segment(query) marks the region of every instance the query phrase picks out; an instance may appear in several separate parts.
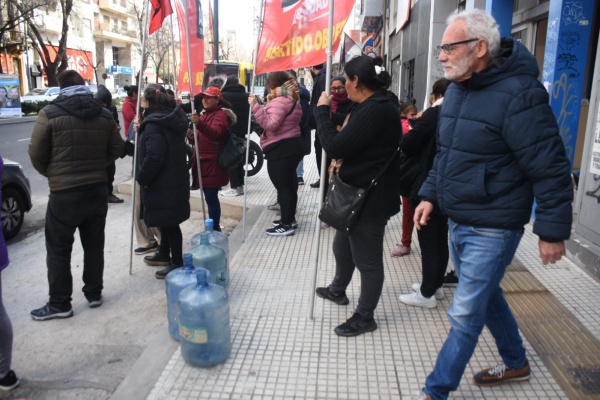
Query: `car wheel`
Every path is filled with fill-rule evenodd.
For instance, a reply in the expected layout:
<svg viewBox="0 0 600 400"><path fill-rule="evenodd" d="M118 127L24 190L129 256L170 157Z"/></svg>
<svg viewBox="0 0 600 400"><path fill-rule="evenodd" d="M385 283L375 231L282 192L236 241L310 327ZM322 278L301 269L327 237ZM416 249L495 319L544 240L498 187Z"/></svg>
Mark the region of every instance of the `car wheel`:
<svg viewBox="0 0 600 400"><path fill-rule="evenodd" d="M2 215L1 219L3 232L5 239L9 239L17 235L23 223L25 214L25 203L20 193L16 190L12 188L7 188L2 191L2 202L1 211Z"/></svg>

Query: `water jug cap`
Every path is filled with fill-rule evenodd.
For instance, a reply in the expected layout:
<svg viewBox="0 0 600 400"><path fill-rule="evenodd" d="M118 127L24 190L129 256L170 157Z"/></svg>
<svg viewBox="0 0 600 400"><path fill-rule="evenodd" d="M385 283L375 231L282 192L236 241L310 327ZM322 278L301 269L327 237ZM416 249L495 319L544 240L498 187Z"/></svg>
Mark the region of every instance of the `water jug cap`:
<svg viewBox="0 0 600 400"><path fill-rule="evenodd" d="M190 253L186 253L183 255L184 265L184 269L192 269L194 268L193 263L193 255Z"/></svg>
<svg viewBox="0 0 600 400"><path fill-rule="evenodd" d="M197 275L197 282L198 286L207 286L208 282L207 276L208 272L206 269L202 268L198 268L196 269Z"/></svg>
<svg viewBox="0 0 600 400"><path fill-rule="evenodd" d="M210 228L214 228L214 220L209 218L205 220L205 226L207 229Z"/></svg>

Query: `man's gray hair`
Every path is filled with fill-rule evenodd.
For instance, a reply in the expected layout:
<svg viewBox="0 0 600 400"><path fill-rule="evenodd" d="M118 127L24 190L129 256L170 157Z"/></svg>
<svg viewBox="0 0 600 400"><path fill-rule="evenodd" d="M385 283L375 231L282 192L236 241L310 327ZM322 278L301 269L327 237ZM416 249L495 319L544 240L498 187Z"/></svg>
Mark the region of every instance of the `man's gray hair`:
<svg viewBox="0 0 600 400"><path fill-rule="evenodd" d="M479 9L474 9L468 11L456 12L450 15L447 19L447 24L460 20L465 21L467 38L471 39L472 38L482 39L486 41L490 58L494 58L498 55L500 48L500 36L499 27L495 19L489 14L483 10ZM471 51L476 46L476 42L468 44Z"/></svg>

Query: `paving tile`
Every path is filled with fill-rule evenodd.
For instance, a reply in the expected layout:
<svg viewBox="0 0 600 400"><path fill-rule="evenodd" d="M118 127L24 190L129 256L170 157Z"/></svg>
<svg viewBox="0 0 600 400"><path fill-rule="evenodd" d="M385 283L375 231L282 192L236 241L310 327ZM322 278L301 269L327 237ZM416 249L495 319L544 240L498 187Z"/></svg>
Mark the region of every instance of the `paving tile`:
<svg viewBox="0 0 600 400"><path fill-rule="evenodd" d="M315 259L314 238L317 226L318 190L308 186L318 178L313 154L305 157L305 186L300 186L297 219L299 227L293 237L269 237L264 232L278 215L265 207L254 225L246 228L246 241L231 260L230 308L233 347L231 357L222 365L208 369L198 369L185 364L178 348L147 398L152 400L199 398L221 399L410 399L418 394L449 331L447 315L455 289L445 289L446 296L435 309L423 309L405 306L397 300L399 295L410 292L412 283L421 281L420 245L414 233L411 253L403 257L391 257L389 253L401 236L401 215L394 216L388 224L384 242L386 275L382 296L376 314L379 330L354 338L339 338L332 329L350 316L357 302L361 279L356 273L347 292L351 304L339 306L316 297L314 301L314 320L308 319ZM539 260L536 239L529 226L517 253L518 260L596 336L600 339L600 286L567 259L552 266L543 266ZM450 398L473 399L562 399L567 398L525 337L524 342L533 373L529 382L482 389L472 384L472 375L482 369L496 365L499 361L493 338L485 329L458 389ZM334 229L320 230L319 263L316 281L318 286L328 285L334 274L335 265L331 249ZM249 178L247 205L265 206L276 201L275 193L264 167L257 176ZM243 204L243 196L226 200Z"/></svg>

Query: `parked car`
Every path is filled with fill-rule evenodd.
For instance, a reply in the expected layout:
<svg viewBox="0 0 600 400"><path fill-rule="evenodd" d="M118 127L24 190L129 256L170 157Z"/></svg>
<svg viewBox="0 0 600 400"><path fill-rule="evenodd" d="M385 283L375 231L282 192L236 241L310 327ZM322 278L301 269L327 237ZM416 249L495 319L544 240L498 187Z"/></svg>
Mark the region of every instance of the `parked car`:
<svg viewBox="0 0 600 400"><path fill-rule="evenodd" d="M115 89L111 90L113 100L119 98L123 98L127 97L127 93L125 89L123 88L117 88L119 89Z"/></svg>
<svg viewBox="0 0 600 400"><path fill-rule="evenodd" d="M28 179L25 175L22 166L16 162L4 159L4 172L1 182L2 194L1 215L2 228L5 239L10 239L17 235L22 226L26 212L30 211L32 207L30 184Z"/></svg>
<svg viewBox="0 0 600 400"><path fill-rule="evenodd" d="M37 88L33 89L28 93L22 97L22 102L28 102L49 101L54 100L59 95L60 89L59 87L48 87L44 88Z"/></svg>

